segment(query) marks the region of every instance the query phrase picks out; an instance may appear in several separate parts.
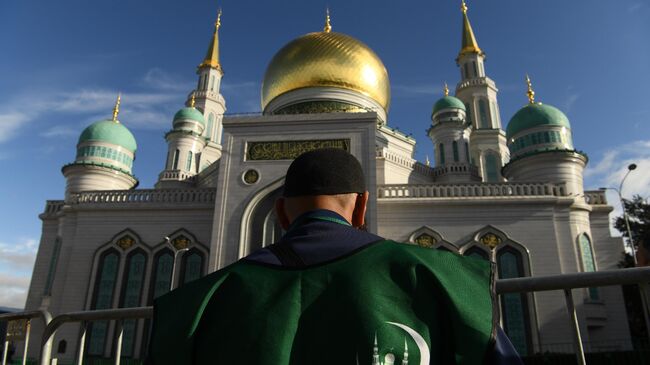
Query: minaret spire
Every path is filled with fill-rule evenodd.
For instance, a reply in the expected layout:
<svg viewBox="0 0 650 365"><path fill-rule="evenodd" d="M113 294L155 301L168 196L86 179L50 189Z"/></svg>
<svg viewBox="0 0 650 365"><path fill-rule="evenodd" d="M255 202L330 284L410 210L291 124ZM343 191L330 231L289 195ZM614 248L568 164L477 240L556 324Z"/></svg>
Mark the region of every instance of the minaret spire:
<svg viewBox="0 0 650 365"><path fill-rule="evenodd" d="M323 31L327 33L331 32L332 29L330 15L329 8L326 8L326 14L325 25Z"/></svg>
<svg viewBox="0 0 650 365"><path fill-rule="evenodd" d="M116 123L120 123L119 122L117 119L117 117L119 113L119 108L121 101L121 93L118 93L117 99L115 105L113 109L112 121Z"/></svg>
<svg viewBox="0 0 650 365"><path fill-rule="evenodd" d="M408 347L406 337L404 340L404 352L403 356L402 365L408 365Z"/></svg>
<svg viewBox="0 0 650 365"><path fill-rule="evenodd" d="M191 108L195 108L195 92L192 92L191 96L190 105Z"/></svg>
<svg viewBox="0 0 650 365"><path fill-rule="evenodd" d="M448 96L449 94L449 89L447 84L445 81L443 91L444 92L444 96Z"/></svg>
<svg viewBox="0 0 650 365"><path fill-rule="evenodd" d="M479 47L473 32L467 13L468 8L464 0L462 0L461 10L463 14L463 18L462 39L461 49L459 53L459 57L465 54L475 53L480 55L484 55L483 51Z"/></svg>
<svg viewBox="0 0 650 365"><path fill-rule="evenodd" d="M533 89L532 88L532 84L528 74L526 74L527 91L527 95L529 100L530 105L535 103L535 93Z"/></svg>
<svg viewBox="0 0 650 365"><path fill-rule="evenodd" d="M205 57L202 63L197 68L209 67L221 70L221 67L219 57L219 30L221 26L221 18L222 12L219 8L217 18L215 22L215 28L211 42Z"/></svg>

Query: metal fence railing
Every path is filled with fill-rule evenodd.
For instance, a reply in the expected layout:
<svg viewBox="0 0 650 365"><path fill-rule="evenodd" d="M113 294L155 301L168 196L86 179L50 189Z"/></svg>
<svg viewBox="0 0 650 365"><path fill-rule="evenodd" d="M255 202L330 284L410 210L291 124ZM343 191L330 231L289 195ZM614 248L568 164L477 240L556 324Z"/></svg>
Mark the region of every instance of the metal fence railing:
<svg viewBox="0 0 650 365"><path fill-rule="evenodd" d="M536 292L562 290L565 295L566 307L571 320L571 324L573 332L573 343L577 362L581 365L586 364L584 348L572 293L572 289L596 287L639 284L641 293L645 296L647 283L650 282L650 267L584 273L566 274L548 276L530 277L496 280L496 294ZM153 314L153 307L140 307L136 308L128 308L75 312L58 315L54 318L46 311L35 311L15 313L0 314L0 322L20 320L26 319L28 324L25 331L22 364L26 365L30 336L30 324L33 319L41 319L46 327L43 332L39 359L41 365L56 365L51 356L52 342L57 329L67 322L80 323L82 329L79 337L77 349L76 364L82 364L84 357L86 334L88 324L97 321L116 321L117 325L114 364L119 365L121 361L122 342L124 331L122 324L124 320L142 319L151 318ZM7 353L9 343L6 340L2 358L2 365L6 365ZM648 313L648 307L643 309Z"/></svg>

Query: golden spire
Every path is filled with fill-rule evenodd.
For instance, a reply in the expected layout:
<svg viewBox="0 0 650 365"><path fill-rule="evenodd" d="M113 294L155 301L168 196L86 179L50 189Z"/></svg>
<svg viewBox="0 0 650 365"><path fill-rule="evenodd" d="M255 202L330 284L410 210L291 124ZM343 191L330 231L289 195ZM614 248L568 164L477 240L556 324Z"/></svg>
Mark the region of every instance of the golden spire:
<svg viewBox="0 0 650 365"><path fill-rule="evenodd" d="M461 49L459 53L459 57L466 54L470 54L474 53L483 56L484 54L478 45L475 37L470 23L467 14L467 6L464 0L462 0L461 10L463 14L462 42Z"/></svg>
<svg viewBox="0 0 650 365"><path fill-rule="evenodd" d="M327 33L331 32L332 29L330 16L329 9L330 8L326 8L326 18L325 25L323 29L323 31Z"/></svg>
<svg viewBox="0 0 650 365"><path fill-rule="evenodd" d="M192 92L191 96L190 105L191 108L195 108L195 92Z"/></svg>
<svg viewBox="0 0 650 365"><path fill-rule="evenodd" d="M532 88L532 84L530 79L528 75L526 74L527 91L527 95L529 100L530 105L535 103L535 93Z"/></svg>
<svg viewBox="0 0 650 365"><path fill-rule="evenodd" d="M426 160L425 162L426 166L430 166L430 162L429 157L430 156L426 155Z"/></svg>
<svg viewBox="0 0 650 365"><path fill-rule="evenodd" d="M202 63L197 68L207 67L211 67L221 71L221 67L219 57L219 38L218 33L221 26L221 16L222 12L219 8L217 18L215 22L215 28L213 36L209 47L205 57Z"/></svg>
<svg viewBox="0 0 650 365"><path fill-rule="evenodd" d="M121 93L118 93L117 99L115 105L113 109L113 112L112 121L116 123L120 123L119 122L117 119L117 117L119 113L119 108L121 100Z"/></svg>
<svg viewBox="0 0 650 365"><path fill-rule="evenodd" d="M445 81L444 86L444 90L443 88L444 96L448 96L449 94L449 89L447 84Z"/></svg>

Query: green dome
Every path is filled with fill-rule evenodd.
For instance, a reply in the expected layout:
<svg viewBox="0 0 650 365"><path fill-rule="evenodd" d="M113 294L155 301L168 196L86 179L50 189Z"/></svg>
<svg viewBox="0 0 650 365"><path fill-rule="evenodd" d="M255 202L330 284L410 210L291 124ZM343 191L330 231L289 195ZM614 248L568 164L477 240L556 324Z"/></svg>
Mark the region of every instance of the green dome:
<svg viewBox="0 0 650 365"><path fill-rule="evenodd" d="M137 149L137 144L133 135L123 124L109 120L102 121L96 122L86 128L80 135L78 143L90 141L95 141L104 142L120 146L128 150L134 154Z"/></svg>
<svg viewBox="0 0 650 365"><path fill-rule="evenodd" d="M434 105L432 115L443 109L450 108L462 109L464 111L466 110L465 106L461 100L455 97L451 96L445 96L438 100Z"/></svg>
<svg viewBox="0 0 650 365"><path fill-rule="evenodd" d="M520 109L510 120L507 127L506 134L507 138L509 139L520 132L525 130L544 125L563 126L570 129L570 124L568 119L564 113L558 109L550 105L537 103L535 104L529 104Z"/></svg>
<svg viewBox="0 0 650 365"><path fill-rule="evenodd" d="M203 115L200 110L192 107L184 107L177 112L174 116L174 121L182 119L186 119L196 121L200 123L205 127L205 120Z"/></svg>

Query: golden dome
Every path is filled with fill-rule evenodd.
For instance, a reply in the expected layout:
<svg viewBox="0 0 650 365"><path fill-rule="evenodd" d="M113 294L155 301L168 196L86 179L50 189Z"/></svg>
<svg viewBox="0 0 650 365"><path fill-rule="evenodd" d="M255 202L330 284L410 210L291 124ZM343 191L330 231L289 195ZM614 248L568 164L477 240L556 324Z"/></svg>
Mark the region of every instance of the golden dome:
<svg viewBox="0 0 650 365"><path fill-rule="evenodd" d="M379 57L366 45L353 37L340 33L323 31L306 34L292 41L283 47L272 59L266 71L262 87L261 101L263 110L276 97L290 91L302 88L315 87L336 87L356 91L374 100L387 111L390 103L390 88L388 76L386 69Z"/></svg>

